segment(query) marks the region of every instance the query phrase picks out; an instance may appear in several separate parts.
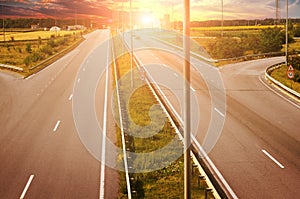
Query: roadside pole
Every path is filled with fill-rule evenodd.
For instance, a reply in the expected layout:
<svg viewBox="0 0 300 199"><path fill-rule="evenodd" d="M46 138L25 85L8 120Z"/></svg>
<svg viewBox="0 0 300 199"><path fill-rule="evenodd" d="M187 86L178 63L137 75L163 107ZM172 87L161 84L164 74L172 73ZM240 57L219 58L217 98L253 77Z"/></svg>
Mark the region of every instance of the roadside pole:
<svg viewBox="0 0 300 199"><path fill-rule="evenodd" d="M288 0L286 0L286 46L285 50L286 58L286 66L288 66Z"/></svg>
<svg viewBox="0 0 300 199"><path fill-rule="evenodd" d="M131 58L130 61L131 59L130 63L131 75L131 88L134 88L134 82L133 78L134 80L133 64L133 21L132 6L132 0L130 0L130 21L131 31L130 35L131 41L130 56Z"/></svg>
<svg viewBox="0 0 300 199"><path fill-rule="evenodd" d="M190 73L190 39L189 41L190 35L190 0L184 0L184 28L183 45L185 57L184 62L183 72L184 76L184 198L186 199L190 199L191 197L191 165L190 160L191 162L190 149L191 144L190 127Z"/></svg>

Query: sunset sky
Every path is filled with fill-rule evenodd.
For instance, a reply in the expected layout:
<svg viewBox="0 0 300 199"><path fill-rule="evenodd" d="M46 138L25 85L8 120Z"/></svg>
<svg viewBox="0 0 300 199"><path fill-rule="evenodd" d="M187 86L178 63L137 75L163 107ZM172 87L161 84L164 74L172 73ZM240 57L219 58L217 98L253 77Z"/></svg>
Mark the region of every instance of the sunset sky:
<svg viewBox="0 0 300 199"><path fill-rule="evenodd" d="M45 18L74 18L76 12L78 18L87 17L92 18L107 19L111 18L113 11L122 10L122 4L125 10L129 10L129 5L128 0L124 0L124 4L121 0L37 0L0 0L0 15L6 18L26 17ZM224 19L254 19L275 18L275 0L267 0L263 1L259 0L224 0ZM183 0L132 0L133 9L136 11L143 12L147 15L157 19L162 18L164 14L169 14L172 19L178 20L182 19ZM191 21L221 19L221 0L191 0ZM289 16L295 18L300 18L300 0L289 0ZM285 18L286 0L281 0L280 2L281 14L282 18Z"/></svg>

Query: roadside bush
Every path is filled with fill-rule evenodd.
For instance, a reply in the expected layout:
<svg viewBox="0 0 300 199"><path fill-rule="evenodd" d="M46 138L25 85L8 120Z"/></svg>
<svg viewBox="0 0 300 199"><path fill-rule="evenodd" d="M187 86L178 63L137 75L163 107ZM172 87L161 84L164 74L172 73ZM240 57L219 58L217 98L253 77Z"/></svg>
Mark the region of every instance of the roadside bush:
<svg viewBox="0 0 300 199"><path fill-rule="evenodd" d="M36 52L34 52L34 53L27 56L24 60L24 64L27 66L31 65L30 64L44 59L45 57L42 53Z"/></svg>
<svg viewBox="0 0 300 199"><path fill-rule="evenodd" d="M32 51L31 44L27 43L26 46L26 52L31 53Z"/></svg>
<svg viewBox="0 0 300 199"><path fill-rule="evenodd" d="M281 31L279 28L269 28L267 29L263 29L261 32L261 50L263 53L274 52L278 52L281 50L283 42Z"/></svg>
<svg viewBox="0 0 300 199"><path fill-rule="evenodd" d="M243 47L239 44L242 43L237 40L238 39L228 37L229 38L225 37L215 40L217 41L209 45L209 51L212 57L219 59L224 59L228 58L239 57L243 55Z"/></svg>
<svg viewBox="0 0 300 199"><path fill-rule="evenodd" d="M241 43L243 44L245 52L246 51L253 51L254 54L258 54L260 52L261 44L261 39L255 35L247 35L244 37L242 37L242 41Z"/></svg>
<svg viewBox="0 0 300 199"><path fill-rule="evenodd" d="M44 53L49 55L53 55L53 51L50 45L45 45L47 46L42 47L40 51Z"/></svg>
<svg viewBox="0 0 300 199"><path fill-rule="evenodd" d="M32 57L28 56L23 60L25 61L23 61L26 66L29 66L32 62L31 58Z"/></svg>
<svg viewBox="0 0 300 199"><path fill-rule="evenodd" d="M300 70L300 55L291 55L293 56L289 56L289 64L293 64L292 65L296 70Z"/></svg>
<svg viewBox="0 0 300 199"><path fill-rule="evenodd" d="M295 25L293 32L295 37L300 37L300 25L296 26Z"/></svg>
<svg viewBox="0 0 300 199"><path fill-rule="evenodd" d="M42 44L42 40L40 36L38 38L38 44L41 45Z"/></svg>

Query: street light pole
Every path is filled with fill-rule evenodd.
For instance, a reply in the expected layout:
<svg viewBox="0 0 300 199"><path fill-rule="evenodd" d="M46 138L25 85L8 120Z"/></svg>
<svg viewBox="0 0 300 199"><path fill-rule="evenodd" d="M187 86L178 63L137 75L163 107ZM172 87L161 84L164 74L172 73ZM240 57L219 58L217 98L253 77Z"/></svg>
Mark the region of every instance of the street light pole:
<svg viewBox="0 0 300 199"><path fill-rule="evenodd" d="M185 78L184 83L184 198L186 199L190 199L191 197L191 169L190 148L191 144L190 125L190 73L190 0L184 0L184 30L183 45L185 57L184 64L183 73Z"/></svg>
<svg viewBox="0 0 300 199"><path fill-rule="evenodd" d="M131 31L130 35L131 39L131 46L130 53L131 59L130 63L131 73L131 88L135 87L134 86L133 80L134 76L133 71L133 23L132 8L132 0L130 0L130 23Z"/></svg>
<svg viewBox="0 0 300 199"><path fill-rule="evenodd" d="M286 0L286 46L285 50L286 58L286 65L288 65L288 0Z"/></svg>
<svg viewBox="0 0 300 199"><path fill-rule="evenodd" d="M5 46L5 38L6 40L5 35L5 17L3 5L2 4L2 8L3 20L2 18L3 26L3 40Z"/></svg>
<svg viewBox="0 0 300 199"><path fill-rule="evenodd" d="M221 0L222 6L222 16L221 27L222 25L221 34L222 39L223 37L223 33L224 19L224 14L223 16L224 10L224 6L223 8L224 4L223 6L223 0Z"/></svg>

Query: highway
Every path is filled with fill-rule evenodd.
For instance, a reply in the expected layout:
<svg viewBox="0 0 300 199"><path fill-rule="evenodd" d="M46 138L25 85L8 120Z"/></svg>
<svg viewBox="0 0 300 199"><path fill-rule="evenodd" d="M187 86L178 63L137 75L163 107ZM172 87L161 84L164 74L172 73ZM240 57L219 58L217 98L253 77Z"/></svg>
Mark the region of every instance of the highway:
<svg viewBox="0 0 300 199"><path fill-rule="evenodd" d="M98 76L93 75L108 61L109 45L105 45L100 49L96 48L108 39L108 30L100 30L87 35L85 41L74 50L42 71L27 79L1 72L0 77L1 98L0 103L0 141L1 145L0 158L0 198L116 198L118 193L118 173L114 170L100 165L99 157L107 160L100 149L96 155L90 153L77 133L79 126L74 123L73 101L82 99L74 93L74 89ZM200 73L196 69L192 69L191 91L195 94L200 110L200 119L194 110L192 116L198 120L193 122L193 129L199 128L196 137L199 143L205 142L205 133L212 125L222 129L220 136L212 149L208 154L211 159L232 189L239 198L294 198L300 194L299 186L300 182L300 137L298 127L300 115L300 103L290 99L264 81L263 72L267 66L283 61L283 57L277 57L234 64L216 69L199 60L192 58L192 64L200 69ZM182 101L173 95L182 92L182 87L179 77L182 73L182 59L172 54L155 50L148 49L136 52L137 58L144 64L163 65L170 68L175 72L170 75L176 80L166 78L159 68L152 67L151 75L159 81L164 80L174 85L163 89L180 117ZM114 122L111 110L112 73L109 69L106 83L105 75L99 81L95 88L85 87L87 94L95 93L96 121L86 118L86 122L96 122L102 126L106 123L106 132L111 141L115 141ZM141 36L133 40L136 48L145 46L164 48L176 53L179 51L150 38ZM223 83L214 78L218 71ZM95 142L103 143L103 139L99 137ZM86 109L94 107L94 104L87 104ZM211 94L217 96L213 103ZM225 93L221 92L223 85ZM213 119L216 114L217 122ZM87 133L93 129L86 129ZM209 90L216 87L215 91Z"/></svg>
<svg viewBox="0 0 300 199"><path fill-rule="evenodd" d="M192 68L191 93L195 92L200 104L200 132L196 135L198 142L202 143L205 136L201 133L207 131L211 116L215 110L225 119L224 127L216 144L208 154L214 164L223 176L231 188L239 198L293 198L300 194L299 186L300 182L300 137L298 125L300 116L300 105L299 101L292 100L276 90L265 81L263 75L266 68L271 65L283 61L283 57L277 57L228 65L218 69L223 79L226 96L226 112L222 109L214 109L214 106L220 103L210 104L211 99L208 95L210 85L217 85L214 79L204 78L209 67L206 63L193 58L191 60L192 65L202 68L200 77L198 71ZM174 100L176 93L184 91L182 85L178 84L178 77L182 72L183 59L173 55L179 51L137 31L134 41L135 54L142 64L148 66L147 70L155 81L161 82L166 76L162 77L162 68L171 68L174 72L172 83L177 86L169 85L168 90L164 84L161 85L167 96L180 116L180 106L183 102L178 96L179 103ZM158 49L166 49L173 53L162 52ZM126 40L129 47L130 41L128 33ZM155 65L164 66L160 68ZM203 79L208 83L205 85Z"/></svg>
<svg viewBox="0 0 300 199"><path fill-rule="evenodd" d="M112 169L106 168L102 172L101 163L91 155L82 143L77 133L76 127L73 119L72 102L74 98L73 91L74 85L84 82L84 76L76 78L82 64L88 57L99 45L109 38L109 30L99 30L85 36L86 40L70 53L38 73L26 79L3 72L0 73L0 87L1 91L0 108L0 141L1 145L0 156L0 198L100 198L106 195L116 197L118 193L118 173ZM105 83L97 87L96 106L99 110L97 116L100 124L103 118ZM107 114L107 131L110 137L115 134L112 114ZM95 63L94 67L103 65L107 60L107 55L111 51L105 48L103 53L98 54L99 63ZM100 190L101 173L106 183ZM110 75L108 85L112 85L112 79ZM113 89L109 86L109 91Z"/></svg>

